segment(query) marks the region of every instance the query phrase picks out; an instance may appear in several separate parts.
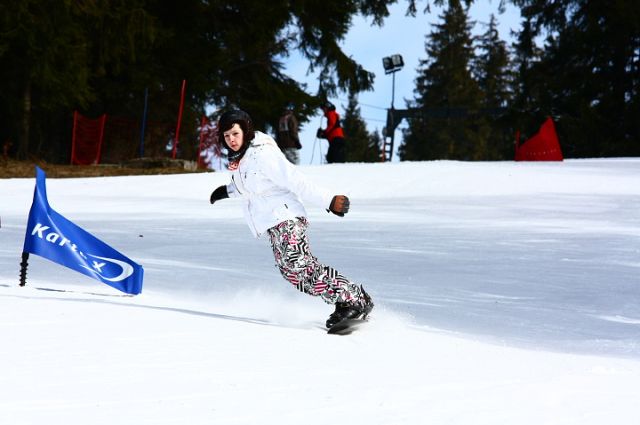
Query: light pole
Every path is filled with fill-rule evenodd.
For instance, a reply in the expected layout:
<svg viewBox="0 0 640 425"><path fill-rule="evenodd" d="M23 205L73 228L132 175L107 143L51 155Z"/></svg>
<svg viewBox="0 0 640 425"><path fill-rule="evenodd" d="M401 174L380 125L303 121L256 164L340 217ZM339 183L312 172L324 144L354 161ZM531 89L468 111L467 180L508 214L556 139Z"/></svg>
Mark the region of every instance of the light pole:
<svg viewBox="0 0 640 425"><path fill-rule="evenodd" d="M395 73L403 68L404 64L402 56L399 54L395 54L382 59L385 74L392 74L392 92L391 107L387 113L387 127L385 133L382 161L391 161L393 151L394 139L394 131L395 127L394 122L394 108L395 86Z"/></svg>
<svg viewBox="0 0 640 425"><path fill-rule="evenodd" d="M394 109L395 84L395 73L403 68L404 64L402 56L397 54L382 58L385 74L392 74L392 95L391 108Z"/></svg>

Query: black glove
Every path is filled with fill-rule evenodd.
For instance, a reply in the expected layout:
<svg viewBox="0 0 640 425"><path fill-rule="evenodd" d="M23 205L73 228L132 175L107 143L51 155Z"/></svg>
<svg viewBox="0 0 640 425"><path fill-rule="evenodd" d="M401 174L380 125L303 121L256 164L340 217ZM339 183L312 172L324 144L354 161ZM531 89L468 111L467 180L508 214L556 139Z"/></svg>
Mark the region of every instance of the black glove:
<svg viewBox="0 0 640 425"><path fill-rule="evenodd" d="M221 186L219 187L213 191L210 197L210 203L213 204L217 201L223 199L228 198L228 192L226 186Z"/></svg>
<svg viewBox="0 0 640 425"><path fill-rule="evenodd" d="M326 139L326 135L324 130L320 128L318 128L316 134L316 136L317 138Z"/></svg>
<svg viewBox="0 0 640 425"><path fill-rule="evenodd" d="M348 197L344 195L337 195L333 197L328 211L329 211L341 217L343 217L349 210L350 202Z"/></svg>

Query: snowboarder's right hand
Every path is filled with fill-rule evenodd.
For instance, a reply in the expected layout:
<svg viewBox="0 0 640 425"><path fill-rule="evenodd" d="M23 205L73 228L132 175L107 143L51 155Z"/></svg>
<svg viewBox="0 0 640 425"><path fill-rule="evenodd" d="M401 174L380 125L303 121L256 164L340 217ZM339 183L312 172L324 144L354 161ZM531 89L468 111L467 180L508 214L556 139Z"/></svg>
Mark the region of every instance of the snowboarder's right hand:
<svg viewBox="0 0 640 425"><path fill-rule="evenodd" d="M333 197L330 205L329 210L336 215L343 217L349 211L350 203L349 198L344 195L337 195Z"/></svg>
<svg viewBox="0 0 640 425"><path fill-rule="evenodd" d="M227 198L229 197L228 193L227 188L226 186L220 186L213 191L210 197L210 203L213 204L217 201L223 199Z"/></svg>

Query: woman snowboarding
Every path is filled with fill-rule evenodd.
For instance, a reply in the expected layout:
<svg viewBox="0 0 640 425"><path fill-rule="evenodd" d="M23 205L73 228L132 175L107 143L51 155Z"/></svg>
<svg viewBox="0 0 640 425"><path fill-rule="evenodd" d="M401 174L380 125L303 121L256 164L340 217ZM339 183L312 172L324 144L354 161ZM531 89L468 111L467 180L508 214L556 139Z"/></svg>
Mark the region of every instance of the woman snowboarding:
<svg viewBox="0 0 640 425"><path fill-rule="evenodd" d="M302 200L316 204L341 217L349 211L349 198L344 195L333 195L311 182L291 163L287 160L271 137L254 129L250 116L242 110L230 110L221 115L218 125L218 140L227 149L231 182L215 189L210 198L211 204L228 197L241 197L244 201L244 213L246 221L255 237L259 237L265 233L269 236L276 264L284 278L301 291L313 296L319 296L327 303L335 306L335 310L326 321L327 329L344 319L366 318L374 306L371 298L360 285L355 284L331 267L321 264L310 250L307 235L308 219Z"/></svg>

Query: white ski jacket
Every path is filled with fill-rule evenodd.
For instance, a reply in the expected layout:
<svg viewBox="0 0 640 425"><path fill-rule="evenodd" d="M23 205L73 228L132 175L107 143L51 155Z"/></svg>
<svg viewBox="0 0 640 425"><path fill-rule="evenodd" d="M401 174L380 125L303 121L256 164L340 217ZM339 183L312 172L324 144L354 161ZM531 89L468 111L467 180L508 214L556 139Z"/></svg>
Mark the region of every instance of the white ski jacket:
<svg viewBox="0 0 640 425"><path fill-rule="evenodd" d="M268 229L284 221L307 216L302 200L313 203L324 208L329 208L333 195L326 190L312 183L292 164L288 161L272 138L266 134L256 131L255 137L240 162L237 169L231 172L231 182L226 186L229 197L241 197L245 200L244 213L247 223L255 237L258 237Z"/></svg>

